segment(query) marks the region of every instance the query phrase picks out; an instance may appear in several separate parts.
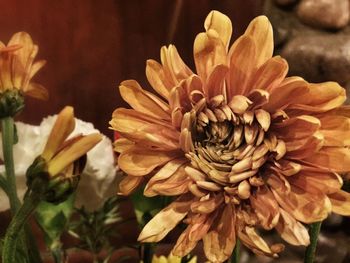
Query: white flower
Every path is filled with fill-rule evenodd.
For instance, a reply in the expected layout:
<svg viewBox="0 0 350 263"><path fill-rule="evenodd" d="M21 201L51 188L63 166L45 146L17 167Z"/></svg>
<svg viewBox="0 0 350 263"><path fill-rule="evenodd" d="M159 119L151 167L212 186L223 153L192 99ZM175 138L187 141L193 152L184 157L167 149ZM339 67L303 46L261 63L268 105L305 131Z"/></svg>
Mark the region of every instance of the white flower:
<svg viewBox="0 0 350 263"><path fill-rule="evenodd" d="M82 174L77 190L75 206L80 207L84 206L87 210L92 211L97 209L102 205L105 200L115 194L116 184L116 174L117 168L115 162L112 143L106 136L103 136L103 140L87 153L87 161L86 166ZM22 199L27 188L25 175L27 168L31 165L34 160L43 150L52 127L58 115L46 117L39 126L35 126L16 121L17 132L19 140L14 147L14 157L18 196ZM76 126L70 137L80 134L88 134L99 131L94 128L93 124L85 122L76 118ZM0 211L8 210L9 206L8 199L3 191L0 189ZM0 157L3 161L2 144L0 141ZM5 171L4 165L0 165L0 171L3 175Z"/></svg>

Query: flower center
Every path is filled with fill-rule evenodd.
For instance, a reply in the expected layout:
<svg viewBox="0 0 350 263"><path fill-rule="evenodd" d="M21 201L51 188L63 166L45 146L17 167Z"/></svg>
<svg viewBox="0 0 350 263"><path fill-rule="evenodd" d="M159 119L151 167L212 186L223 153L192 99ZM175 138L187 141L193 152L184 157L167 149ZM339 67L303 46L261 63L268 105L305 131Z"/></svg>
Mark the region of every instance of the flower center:
<svg viewBox="0 0 350 263"><path fill-rule="evenodd" d="M226 104L222 102L214 107L209 105L203 108L197 115L192 133L193 150L186 154L187 158L191 160L192 167L186 168L186 173L192 178L194 182L190 187L190 191L198 197L202 197L209 192L218 192L223 191L228 199L238 205L243 199L248 199L256 187L264 185L264 179L261 175L264 168L265 163L282 157L276 150L279 144L283 144L279 147L285 147L283 142L279 140L269 129L269 125L264 125L263 119L270 121L270 114L265 111L247 108L245 111L240 113L234 112L235 107L230 107Z"/></svg>

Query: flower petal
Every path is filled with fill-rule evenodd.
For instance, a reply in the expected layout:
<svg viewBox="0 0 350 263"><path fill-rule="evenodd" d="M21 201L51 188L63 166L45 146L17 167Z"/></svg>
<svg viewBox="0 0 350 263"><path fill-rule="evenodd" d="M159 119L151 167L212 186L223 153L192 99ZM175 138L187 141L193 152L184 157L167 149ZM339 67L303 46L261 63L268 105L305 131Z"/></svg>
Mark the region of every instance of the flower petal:
<svg viewBox="0 0 350 263"><path fill-rule="evenodd" d="M169 152L170 151L165 152L161 151L155 151L145 148L134 146L127 150L122 152L118 159L118 164L122 170L126 173L130 175L137 176L143 176L148 174L152 171L157 167L162 165L166 163L180 155L180 153L175 151Z"/></svg>
<svg viewBox="0 0 350 263"><path fill-rule="evenodd" d="M235 209L232 204L227 204L223 209L221 215L218 215L209 232L205 235L203 239L204 251L206 256L210 261L215 262L223 262L228 259L231 255L233 250L236 243L236 233L235 228L236 220Z"/></svg>
<svg viewBox="0 0 350 263"><path fill-rule="evenodd" d="M171 88L174 86L167 78L165 75L162 65L157 62L154 60L147 60L146 67L146 74L148 81L156 92L163 97L163 98L168 99Z"/></svg>
<svg viewBox="0 0 350 263"><path fill-rule="evenodd" d="M144 195L150 197L160 194L165 195L178 195L188 191L186 188L186 182L189 183L190 182L189 178L185 174L184 167L187 160L182 158L172 160L167 163L154 175L152 177L148 182L146 186L144 191Z"/></svg>
<svg viewBox="0 0 350 263"><path fill-rule="evenodd" d="M226 50L224 44L219 37L218 33L214 30L210 30L205 33L201 33L196 36L194 43L194 57L196 68L198 74L201 78L203 82L207 82L206 81L212 70L216 65L222 64L226 64Z"/></svg>
<svg viewBox="0 0 350 263"><path fill-rule="evenodd" d="M288 72L288 65L287 61L279 56L274 56L276 57L271 58L264 63L257 71L254 75L251 80L251 89L261 89L265 90L270 91L279 86L285 78Z"/></svg>
<svg viewBox="0 0 350 263"><path fill-rule="evenodd" d="M261 187L260 186L257 190L250 198L251 205L260 221L260 223L264 229L272 229L278 222L280 214L279 213L279 206L273 195L269 189L265 186Z"/></svg>
<svg viewBox="0 0 350 263"><path fill-rule="evenodd" d="M244 245L251 249L255 254L269 256L277 257L277 253L281 252L284 248L284 246L280 244L276 244L270 247L268 245L256 232L254 228L249 226L245 226L241 231L238 231L238 236Z"/></svg>
<svg viewBox="0 0 350 263"><path fill-rule="evenodd" d="M82 136L76 140L72 140L72 142L59 151L59 153L52 158L48 163L47 169L50 175L54 176L63 171L67 167L82 156L84 155L98 143L102 140L102 135L97 133L91 134L84 136Z"/></svg>
<svg viewBox="0 0 350 263"><path fill-rule="evenodd" d="M25 93L28 96L38 99L44 100L48 100L49 98L49 94L46 88L40 84L32 82L30 82L26 88Z"/></svg>
<svg viewBox="0 0 350 263"><path fill-rule="evenodd" d="M338 192L342 188L343 181L339 175L327 170L323 170L315 168L306 168L304 165L302 169L299 173L288 178L288 181L292 184L304 189L307 192L317 194L321 192L327 194Z"/></svg>
<svg viewBox="0 0 350 263"><path fill-rule="evenodd" d="M343 116L331 115L328 115L324 116L320 116L319 118L321 122L321 127L320 131L324 136L324 146L350 146L350 118Z"/></svg>
<svg viewBox="0 0 350 263"><path fill-rule="evenodd" d="M345 216L350 216L350 194L344 191L340 190L340 191L330 194L328 196L332 204L332 211L337 214L339 214Z"/></svg>
<svg viewBox="0 0 350 263"><path fill-rule="evenodd" d="M119 153L121 153L129 149L135 145L135 143L125 138L118 138L114 143L114 150Z"/></svg>
<svg viewBox="0 0 350 263"><path fill-rule="evenodd" d="M229 72L227 76L227 90L228 98L231 98L235 95L245 95L249 93L250 89L249 85L252 77L256 70L256 52L257 54L256 44L252 37L247 36L243 36L236 40L229 53L231 54L230 59Z"/></svg>
<svg viewBox="0 0 350 263"><path fill-rule="evenodd" d="M43 152L41 156L47 161L48 161L55 155L59 148L63 143L69 135L71 133L72 133L75 127L74 113L74 109L70 106L66 106L58 115L54 125L51 131L49 136L45 147Z"/></svg>
<svg viewBox="0 0 350 263"><path fill-rule="evenodd" d="M232 24L229 18L225 15L215 10L210 12L205 20L204 25L206 31L213 30L215 30L219 36L227 51L228 48L232 33Z"/></svg>
<svg viewBox="0 0 350 263"><path fill-rule="evenodd" d="M299 116L287 119L282 122L278 123L272 123L271 129L275 131L279 138L286 140L290 140L292 141L297 139L301 139L309 137L315 133L321 126L320 120L315 117L306 115Z"/></svg>
<svg viewBox="0 0 350 263"><path fill-rule="evenodd" d="M269 100L267 104L263 105L263 109L264 109L272 113L279 109L283 109L296 100L300 97L308 93L308 83L301 78L297 77L289 77L284 80L280 85L269 90L270 95Z"/></svg>
<svg viewBox="0 0 350 263"><path fill-rule="evenodd" d="M345 172L349 172L350 170L350 149L348 148L336 147L323 147L322 149L313 155L305 159L304 160L308 163L310 163L319 167L327 168L340 173Z"/></svg>
<svg viewBox="0 0 350 263"><path fill-rule="evenodd" d="M273 33L271 24L266 16L259 16L255 18L255 19L251 21L244 34L244 35L252 37L255 43L257 52L257 56L256 63L258 67L263 64L272 57L274 44L273 41Z"/></svg>
<svg viewBox="0 0 350 263"><path fill-rule="evenodd" d="M160 99L152 94L142 89L140 85L136 81L132 80L126 80L128 81L123 81L120 85L119 89L122 97L131 107L137 111L145 113L150 115L154 117L166 120L170 120L169 106Z"/></svg>
<svg viewBox="0 0 350 263"><path fill-rule="evenodd" d="M313 84L309 84L308 89L308 93L298 97L295 102L297 104L292 104L288 106L287 114L294 111L313 112L323 112L331 110L336 108L340 106L345 102L346 98L346 94L345 89L341 87L338 83L334 82L323 82L325 83Z"/></svg>
<svg viewBox="0 0 350 263"><path fill-rule="evenodd" d="M320 192L316 194L307 192L307 191L296 186L291 184L289 193L282 188L276 188L275 184L271 184L269 177L267 182L271 187L273 193L280 206L288 212L294 217L298 220L305 223L311 223L324 220L329 214L331 209L331 205L329 199L324 193ZM276 176L274 180L277 180ZM281 184L282 182L278 183Z"/></svg>
<svg viewBox="0 0 350 263"><path fill-rule="evenodd" d="M143 229L138 238L138 241L143 242L157 242L163 239L188 213L192 200L190 195L182 195L161 211L149 221Z"/></svg>
<svg viewBox="0 0 350 263"><path fill-rule="evenodd" d="M162 150L174 150L179 148L178 142L179 138L179 132L172 127L170 123L155 118L149 115L130 109L117 108L114 112L110 124L114 130L118 132L124 137L130 140L138 143L146 147L159 149Z"/></svg>
<svg viewBox="0 0 350 263"><path fill-rule="evenodd" d="M299 222L292 216L287 212L281 208L280 209L280 215L279 221L276 227L276 229L282 238L289 243L296 246L308 246L310 242L310 238L308 232L308 230Z"/></svg>
<svg viewBox="0 0 350 263"><path fill-rule="evenodd" d="M144 180L143 177L135 176L131 176L129 175L122 179L122 180L119 184L119 190L120 194L124 195L128 195L132 193L143 181Z"/></svg>

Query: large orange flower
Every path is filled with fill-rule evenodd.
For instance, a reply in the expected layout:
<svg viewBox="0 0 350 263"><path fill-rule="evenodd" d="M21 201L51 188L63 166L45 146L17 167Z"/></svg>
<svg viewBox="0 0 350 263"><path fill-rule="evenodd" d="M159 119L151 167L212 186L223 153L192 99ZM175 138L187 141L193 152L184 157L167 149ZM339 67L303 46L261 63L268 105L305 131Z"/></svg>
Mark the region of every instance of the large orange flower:
<svg viewBox="0 0 350 263"><path fill-rule="evenodd" d="M110 124L122 137L115 142L116 151L120 152L119 166L128 175L120 184L121 193L128 194L142 182L147 181L144 195L149 196L159 195L178 196L171 204L156 215L144 228L138 240L145 242L158 242L181 221L189 225L179 238L173 250L173 254L183 256L191 251L199 241L203 240L205 254L211 262L223 262L230 256L238 238L255 253L274 256L284 248L282 244L269 245L258 235L257 228L268 230L275 228L283 239L293 245L309 245L308 229L303 225L325 219L332 211L342 215L350 215L350 194L341 190L342 180L338 174L350 171L350 150L345 147L350 145L350 108L342 105L346 99L345 90L334 82L311 84L299 77L287 77L288 65L284 59L278 56L273 57L273 35L271 25L266 17L260 16L252 21L243 35L228 49L232 31L231 23L228 17L213 10L204 21L205 31L197 36L194 43L194 56L197 74L191 71L183 62L173 45L161 48L161 65L153 60L147 61L146 74L151 85L162 99L142 89L135 80L121 82L120 91L123 98L133 109L116 109Z"/></svg>

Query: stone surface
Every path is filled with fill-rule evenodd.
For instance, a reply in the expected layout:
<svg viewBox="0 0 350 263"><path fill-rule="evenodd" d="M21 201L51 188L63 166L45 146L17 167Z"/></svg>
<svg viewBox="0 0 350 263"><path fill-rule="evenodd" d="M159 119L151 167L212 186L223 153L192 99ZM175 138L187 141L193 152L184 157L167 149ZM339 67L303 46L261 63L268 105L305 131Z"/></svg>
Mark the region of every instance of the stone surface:
<svg viewBox="0 0 350 263"><path fill-rule="evenodd" d="M350 82L350 36L345 34L339 35L335 34L331 36L320 34L318 35L297 36L286 44L282 50L281 55L286 58L290 66L290 75L299 75L312 82L330 81L331 80L336 81L343 85L345 85Z"/></svg>
<svg viewBox="0 0 350 263"><path fill-rule="evenodd" d="M296 3L298 0L275 0L275 3L281 6L288 6Z"/></svg>
<svg viewBox="0 0 350 263"><path fill-rule="evenodd" d="M299 5L297 9L297 13L300 19L305 23L309 25L323 28L328 29L340 29L344 27L348 24L350 15L349 6L349 0L302 0Z"/></svg>

